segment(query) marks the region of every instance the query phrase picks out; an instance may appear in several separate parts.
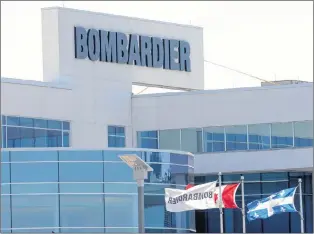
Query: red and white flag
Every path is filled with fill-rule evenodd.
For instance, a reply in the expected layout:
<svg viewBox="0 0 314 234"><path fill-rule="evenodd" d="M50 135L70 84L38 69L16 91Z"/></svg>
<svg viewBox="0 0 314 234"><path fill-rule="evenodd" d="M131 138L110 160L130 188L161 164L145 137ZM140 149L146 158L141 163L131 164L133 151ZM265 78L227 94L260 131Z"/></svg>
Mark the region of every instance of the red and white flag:
<svg viewBox="0 0 314 234"><path fill-rule="evenodd" d="M214 197L214 193L216 189L216 185L217 181L213 181L215 182L211 182L191 187L190 189L186 190L167 188L165 188L165 198L166 210L172 212L180 212L192 210L203 210L207 209L216 208L216 205Z"/></svg>
<svg viewBox="0 0 314 234"><path fill-rule="evenodd" d="M235 199L235 195L238 188L240 184L239 183L235 184L221 185L222 203L222 208L239 208L236 203ZM215 208L219 208L219 201L220 203L219 194L219 187L216 187L214 194L214 199L216 206ZM189 184L186 187L186 191L194 186Z"/></svg>

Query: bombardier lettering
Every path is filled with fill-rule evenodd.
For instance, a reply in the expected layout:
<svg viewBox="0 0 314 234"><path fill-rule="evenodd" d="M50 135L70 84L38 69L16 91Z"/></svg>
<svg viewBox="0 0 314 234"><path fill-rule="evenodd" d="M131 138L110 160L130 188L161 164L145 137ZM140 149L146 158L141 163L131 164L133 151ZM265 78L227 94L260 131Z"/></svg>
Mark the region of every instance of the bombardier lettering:
<svg viewBox="0 0 314 234"><path fill-rule="evenodd" d="M176 204L182 201L198 200L202 200L207 198L211 198L213 197L213 193L211 192L205 192L203 193L198 193L190 194L186 194L175 197L169 197L168 203L172 204Z"/></svg>
<svg viewBox="0 0 314 234"><path fill-rule="evenodd" d="M191 72L190 50L190 46L188 42L182 40L166 39L162 39L158 37L153 37L131 34L127 36L126 34L119 32L112 32L103 30L89 29L87 30L82 27L74 27L75 54L75 58L80 59L85 59L87 58L92 61L108 62L115 63L149 67L181 71Z"/></svg>

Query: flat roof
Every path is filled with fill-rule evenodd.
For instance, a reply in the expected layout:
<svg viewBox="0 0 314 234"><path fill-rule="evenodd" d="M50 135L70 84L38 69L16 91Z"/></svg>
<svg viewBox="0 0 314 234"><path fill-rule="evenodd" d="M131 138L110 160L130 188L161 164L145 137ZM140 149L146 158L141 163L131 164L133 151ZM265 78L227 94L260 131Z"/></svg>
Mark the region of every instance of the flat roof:
<svg viewBox="0 0 314 234"><path fill-rule="evenodd" d="M308 83L293 84L277 85L258 87L250 87L230 88L225 89L205 90L200 90L181 92L171 92L161 93L143 94L133 95L132 98L137 98L154 97L175 96L187 95L206 94L210 94L228 92L235 92L256 91L262 90L281 89L287 89L298 88L313 87L313 81Z"/></svg>
<svg viewBox="0 0 314 234"><path fill-rule="evenodd" d="M71 90L72 89L69 84L56 83L52 82L47 82L32 80L26 80L14 78L1 77L1 83L6 83L24 85L34 86L52 88L60 89L64 89Z"/></svg>

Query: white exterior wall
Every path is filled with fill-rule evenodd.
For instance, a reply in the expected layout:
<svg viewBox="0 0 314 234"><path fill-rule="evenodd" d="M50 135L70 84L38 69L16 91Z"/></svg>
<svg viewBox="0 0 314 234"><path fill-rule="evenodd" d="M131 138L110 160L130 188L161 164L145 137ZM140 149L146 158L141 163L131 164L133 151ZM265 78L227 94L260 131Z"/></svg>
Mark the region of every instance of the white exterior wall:
<svg viewBox="0 0 314 234"><path fill-rule="evenodd" d="M240 151L232 152L210 153L196 154L194 162L195 174L199 175L204 174L218 174L218 172L227 173L239 173L243 172L248 173L260 172L291 171L311 171L313 166L313 147L309 148L280 149L253 151Z"/></svg>
<svg viewBox="0 0 314 234"><path fill-rule="evenodd" d="M132 96L132 83L141 82L158 85L198 89L204 86L203 39L202 29L193 27L94 13L63 8L49 8L43 10L43 44L44 82L37 82L6 79L1 79L1 114L39 118L66 120L71 121L71 134L70 141L71 147L79 149L95 149L106 148L108 142L107 125L125 126L126 132L126 147L137 147L136 131L140 131L251 124L296 121L313 120L313 84L285 85L254 88L233 89L229 90L197 91L182 93L174 93ZM96 28L120 32L179 39L189 41L191 48L191 73L135 66L74 59L74 26L82 26L88 28ZM294 169L301 170L312 166L310 157L313 149L303 149L275 150L253 152L228 152L195 155L195 173L211 173L219 171L228 172L255 170L269 170ZM254 166L249 163L267 157L267 161Z"/></svg>
<svg viewBox="0 0 314 234"><path fill-rule="evenodd" d="M218 126L281 122L313 120L313 84L303 84L301 85L292 85L248 88L230 89L226 90L200 91L166 94L137 95L133 99L133 124L135 131L155 130Z"/></svg>
<svg viewBox="0 0 314 234"><path fill-rule="evenodd" d="M205 91L198 91L186 93L168 94L140 95L133 98L133 115L134 139L136 139L136 131L196 128L215 126L241 125L252 124L282 122L313 120L313 84L302 84L300 85L288 85L225 90ZM221 172L268 171L293 170L309 170L313 165L313 148L308 148L304 149L269 150L263 151L241 151L213 153L204 153L195 155L195 174L204 174Z"/></svg>
<svg viewBox="0 0 314 234"><path fill-rule="evenodd" d="M88 148L93 149L106 148L108 144L107 129L107 125L119 125L126 127L126 147L132 147L131 111L131 93L121 91L112 84L108 87L98 87L99 92L95 92L91 89L75 89L75 86L67 85L47 84L42 82L38 82L9 79L1 79L1 115L8 115L61 120L67 120L71 122L71 132L70 143L72 148Z"/></svg>

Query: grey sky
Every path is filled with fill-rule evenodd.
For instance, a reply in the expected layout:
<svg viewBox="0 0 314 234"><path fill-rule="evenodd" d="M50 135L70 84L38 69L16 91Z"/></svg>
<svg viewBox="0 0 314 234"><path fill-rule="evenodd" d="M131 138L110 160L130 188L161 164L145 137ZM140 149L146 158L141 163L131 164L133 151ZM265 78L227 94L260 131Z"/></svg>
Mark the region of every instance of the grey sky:
<svg viewBox="0 0 314 234"><path fill-rule="evenodd" d="M262 2L199 2L195 1L177 2L160 1L156 2L128 2L90 1L70 2L64 1L65 7L95 11L172 22L202 26L204 30L204 55L205 59L255 75L268 80L297 79L309 81L313 81L313 1L277 2L272 1ZM40 8L51 6L62 6L62 1L33 2L1 1L1 76L25 79L42 80L41 29L41 15ZM261 82L210 64L205 63L205 85L207 89L253 86L257 86Z"/></svg>

